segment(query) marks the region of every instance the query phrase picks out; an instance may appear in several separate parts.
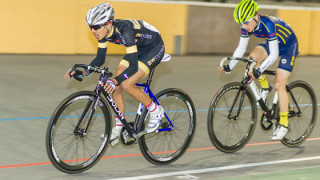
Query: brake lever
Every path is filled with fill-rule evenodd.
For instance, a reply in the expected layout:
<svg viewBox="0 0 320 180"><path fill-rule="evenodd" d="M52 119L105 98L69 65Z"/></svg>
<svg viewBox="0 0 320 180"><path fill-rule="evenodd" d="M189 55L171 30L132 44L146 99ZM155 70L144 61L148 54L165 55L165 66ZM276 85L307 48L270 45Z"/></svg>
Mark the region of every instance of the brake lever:
<svg viewBox="0 0 320 180"><path fill-rule="evenodd" d="M76 79L76 80L81 82L82 80L83 82L83 79L78 77L75 73L74 75L71 76Z"/></svg>
<svg viewBox="0 0 320 180"><path fill-rule="evenodd" d="M78 81L81 81L79 82L83 81L83 78L78 77L77 74L76 67L77 69L77 64L75 65L70 69L69 76L72 77ZM71 75L71 74L74 70L75 72L75 74Z"/></svg>

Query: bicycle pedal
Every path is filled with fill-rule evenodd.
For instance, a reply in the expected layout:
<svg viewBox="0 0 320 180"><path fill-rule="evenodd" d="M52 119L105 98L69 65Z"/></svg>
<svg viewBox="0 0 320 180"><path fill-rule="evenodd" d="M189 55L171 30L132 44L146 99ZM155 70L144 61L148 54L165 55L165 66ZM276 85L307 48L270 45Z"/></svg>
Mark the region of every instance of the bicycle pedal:
<svg viewBox="0 0 320 180"><path fill-rule="evenodd" d="M133 141L135 141L135 139L130 137L128 132L126 131L125 130L122 134L122 136L121 141L125 144L127 144Z"/></svg>
<svg viewBox="0 0 320 180"><path fill-rule="evenodd" d="M134 136L136 137L134 138L138 139L142 136L148 133L144 132L146 131L142 131Z"/></svg>
<svg viewBox="0 0 320 180"><path fill-rule="evenodd" d="M127 144L129 137L129 135L127 131L125 130L126 131L122 132L122 136L125 144L126 142Z"/></svg>
<svg viewBox="0 0 320 180"><path fill-rule="evenodd" d="M119 138L115 139L110 142L111 146L114 146L118 144L119 142Z"/></svg>

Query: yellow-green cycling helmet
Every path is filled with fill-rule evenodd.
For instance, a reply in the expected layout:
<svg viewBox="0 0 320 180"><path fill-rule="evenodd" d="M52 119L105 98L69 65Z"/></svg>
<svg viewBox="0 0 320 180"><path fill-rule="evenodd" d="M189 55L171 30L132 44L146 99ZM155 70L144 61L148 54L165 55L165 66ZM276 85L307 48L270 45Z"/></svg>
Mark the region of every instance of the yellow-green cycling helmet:
<svg viewBox="0 0 320 180"><path fill-rule="evenodd" d="M257 12L259 8L257 3L253 0L242 0L236 7L234 11L234 18L237 23L243 23L241 22L246 21L254 17L255 13Z"/></svg>

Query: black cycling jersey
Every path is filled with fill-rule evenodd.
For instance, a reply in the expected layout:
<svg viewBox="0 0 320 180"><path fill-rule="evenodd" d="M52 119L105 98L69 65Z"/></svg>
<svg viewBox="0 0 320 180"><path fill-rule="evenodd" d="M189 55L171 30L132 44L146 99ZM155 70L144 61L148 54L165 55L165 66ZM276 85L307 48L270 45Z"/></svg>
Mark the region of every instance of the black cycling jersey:
<svg viewBox="0 0 320 180"><path fill-rule="evenodd" d="M129 47L133 45L137 45L139 47L145 47L150 45L151 44L160 37L160 35L159 31L149 24L141 20L114 20L114 27L113 32L110 37L105 37L102 41L108 41L112 43L117 44L123 45L127 47Z"/></svg>
<svg viewBox="0 0 320 180"><path fill-rule="evenodd" d="M130 77L138 71L138 60L145 64L149 69L155 67L161 60L163 56L164 52L164 47L162 39L158 30L151 25L141 20L123 20L117 19L113 21L113 26L109 35L100 40L99 44L110 42L116 44L122 45L126 47L127 52L123 59L129 62L128 68L115 78L119 84L125 80ZM106 55L107 45L104 47L98 47L97 57L89 64L92 66L100 66L104 64Z"/></svg>

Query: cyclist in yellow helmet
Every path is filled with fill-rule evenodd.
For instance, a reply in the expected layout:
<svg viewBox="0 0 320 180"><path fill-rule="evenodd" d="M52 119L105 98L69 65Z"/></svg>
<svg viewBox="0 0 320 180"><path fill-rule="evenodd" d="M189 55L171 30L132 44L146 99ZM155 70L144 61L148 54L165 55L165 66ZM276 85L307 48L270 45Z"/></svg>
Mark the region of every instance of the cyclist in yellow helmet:
<svg viewBox="0 0 320 180"><path fill-rule="evenodd" d="M259 6L254 0L242 0L236 7L234 11L234 20L241 25L241 35L238 47L233 54L234 57L241 57L245 54L250 37L252 35L257 37L266 39L266 42L258 44L248 55L254 58L258 63L254 71L249 75L254 79L258 79L262 88L262 97L264 101L267 95L272 89L266 78L262 73L276 61L280 56L279 65L276 71L275 82L275 88L278 94L280 113L280 122L275 131L271 136L271 140L281 140L286 134L288 130L288 110L289 100L286 88L287 81L292 71L298 51L298 43L295 34L289 25L277 17L271 16L265 16L258 14ZM222 73L230 72L239 61L233 60L224 68L218 67L218 70Z"/></svg>

